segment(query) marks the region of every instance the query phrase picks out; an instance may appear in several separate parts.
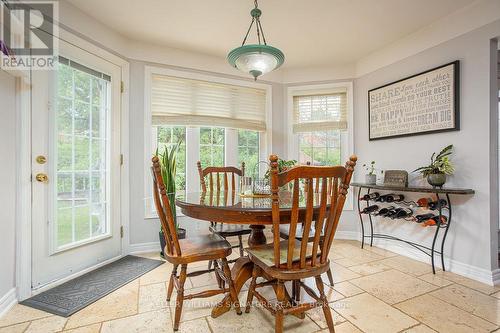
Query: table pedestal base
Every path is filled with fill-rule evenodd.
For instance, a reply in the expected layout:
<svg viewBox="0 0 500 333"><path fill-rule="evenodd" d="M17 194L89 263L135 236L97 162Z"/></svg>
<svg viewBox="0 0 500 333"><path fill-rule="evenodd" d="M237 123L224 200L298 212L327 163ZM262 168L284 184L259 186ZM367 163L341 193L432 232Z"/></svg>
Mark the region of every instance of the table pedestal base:
<svg viewBox="0 0 500 333"><path fill-rule="evenodd" d="M248 244L251 248L253 246L266 244L266 238L264 232L265 226L263 225L250 225L251 232L248 239Z"/></svg>
<svg viewBox="0 0 500 333"><path fill-rule="evenodd" d="M234 264L231 270L231 274L236 292L236 294L239 294L245 282L251 278L253 269L253 263L246 257L240 257ZM227 312L231 309L231 300L229 295L226 295L223 300L216 305L213 309L211 314L212 318L216 318L223 314ZM245 305L244 302L247 300L240 300L240 305L243 309Z"/></svg>

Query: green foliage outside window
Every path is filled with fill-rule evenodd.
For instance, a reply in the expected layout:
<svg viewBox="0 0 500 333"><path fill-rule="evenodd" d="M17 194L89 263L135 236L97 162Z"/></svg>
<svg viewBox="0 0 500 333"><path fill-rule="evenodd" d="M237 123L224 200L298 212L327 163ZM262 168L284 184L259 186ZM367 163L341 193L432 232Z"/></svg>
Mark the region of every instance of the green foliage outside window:
<svg viewBox="0 0 500 333"><path fill-rule="evenodd" d="M252 174L254 173L255 167L259 160L259 132L247 130L238 130L238 165L241 165L242 162L245 162L245 172L247 176L256 176Z"/></svg>
<svg viewBox="0 0 500 333"><path fill-rule="evenodd" d="M177 191L184 191L186 187L186 144L185 146L186 138L186 128L179 126L157 126L157 137L158 151L163 152L166 147L169 151L178 144L179 144L176 161L177 166L176 175L176 187Z"/></svg>
<svg viewBox="0 0 500 333"><path fill-rule="evenodd" d="M210 166L224 166L225 142L225 128L211 127L207 128L203 127L200 130L200 161L203 167Z"/></svg>

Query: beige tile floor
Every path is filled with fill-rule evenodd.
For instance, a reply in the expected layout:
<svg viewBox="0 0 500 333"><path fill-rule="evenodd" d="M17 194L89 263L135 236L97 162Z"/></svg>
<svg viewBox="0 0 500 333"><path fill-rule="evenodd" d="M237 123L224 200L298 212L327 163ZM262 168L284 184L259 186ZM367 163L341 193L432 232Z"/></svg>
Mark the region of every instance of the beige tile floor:
<svg viewBox="0 0 500 333"><path fill-rule="evenodd" d="M416 333L437 332L492 332L498 329L500 324L500 287L493 287L447 272L440 272L433 276L429 265L409 259L376 247L361 249L357 241L335 241L331 255L335 287L326 287L327 294L334 317L336 332L412 332ZM164 264L82 310L69 318L64 318L20 305L14 306L0 321L0 333L13 332L67 332L82 333L172 332L173 307L165 301L166 285L171 266ZM221 299L220 295L213 298L185 301L180 332L273 332L274 320L267 311L254 307L250 313L238 316L232 311L214 319L210 317L211 305ZM321 310L309 311L304 321L293 317L285 319L285 332L328 332ZM195 292L214 285L215 277L205 276L188 279L186 287ZM246 291L240 293L240 301L245 302ZM263 291L269 297L273 297L273 290ZM156 258L158 254L146 254L145 256Z"/></svg>

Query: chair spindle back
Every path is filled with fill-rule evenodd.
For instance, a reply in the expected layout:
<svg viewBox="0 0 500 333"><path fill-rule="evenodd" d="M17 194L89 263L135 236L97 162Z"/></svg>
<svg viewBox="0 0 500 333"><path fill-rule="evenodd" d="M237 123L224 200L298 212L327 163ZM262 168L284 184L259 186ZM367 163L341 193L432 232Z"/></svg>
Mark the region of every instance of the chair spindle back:
<svg viewBox="0 0 500 333"><path fill-rule="evenodd" d="M197 164L200 180L201 188L203 192L207 192L207 184L205 180L208 174L208 179L209 191L212 193L217 192L221 192L221 188L225 192L229 192L229 185L231 185L231 189L232 193L236 193L236 176L243 177L245 174L245 164L243 161L240 169L231 166L223 167L216 167L210 166L203 169L199 160ZM229 183L229 176L231 180ZM214 173L215 175L215 182L214 179Z"/></svg>
<svg viewBox="0 0 500 333"><path fill-rule="evenodd" d="M344 204L356 162L356 156L351 156L345 166L298 166L281 173L278 170L277 155L270 155L271 175L271 188L274 250L275 266L284 269L292 269L295 247L297 227L297 223L303 223L302 234L300 246L299 269L305 268L307 264L313 267L326 262ZM293 181L292 203L286 261L286 264L280 264L280 258L281 250L279 245L280 241L279 223L280 225L279 188ZM304 192L306 210L304 220L299 222L300 181L305 181ZM314 236L310 254L308 250L309 233L314 219L315 221ZM320 242L321 234L324 227L324 241Z"/></svg>

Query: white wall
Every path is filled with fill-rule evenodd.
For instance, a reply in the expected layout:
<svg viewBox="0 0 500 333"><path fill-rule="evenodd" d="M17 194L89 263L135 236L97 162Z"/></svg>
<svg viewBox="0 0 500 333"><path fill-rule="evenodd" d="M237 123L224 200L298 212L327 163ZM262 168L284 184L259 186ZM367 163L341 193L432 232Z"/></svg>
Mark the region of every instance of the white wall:
<svg viewBox="0 0 500 333"><path fill-rule="evenodd" d="M1 301L3 296L12 290L15 286L15 195L16 191L15 176L16 153L15 149L16 145L16 124L15 101L15 78L0 69L0 99L1 103L0 112L0 154L1 158L0 169L0 200L1 204L0 217L0 314L2 309Z"/></svg>
<svg viewBox="0 0 500 333"><path fill-rule="evenodd" d="M360 160L354 180L363 181L364 172L361 167L363 162L375 160L379 168L386 169L401 169L411 171L427 162L431 154L449 144L454 144L453 162L456 166L456 174L450 178L446 186L471 188L476 191L475 195L464 197L453 196L451 200L454 206L453 222L450 228L445 251L453 260L451 269L483 280L497 268L497 239L496 232L491 232L492 228L496 230L498 223L494 216L490 216L490 195L496 186L490 176L490 164L497 157L490 154L490 111L490 39L500 36L500 20L493 23L363 76L354 81L355 139L355 152ZM368 141L368 121L367 94L368 90L449 62L460 59L460 106L461 130L452 132L375 141ZM375 223L377 230L394 234L404 238L416 239L424 243L430 244L432 231L413 224L390 221L386 223ZM342 224L338 227L340 231L359 231L359 221L356 212L345 212ZM422 180L413 173L410 182L414 184Z"/></svg>

